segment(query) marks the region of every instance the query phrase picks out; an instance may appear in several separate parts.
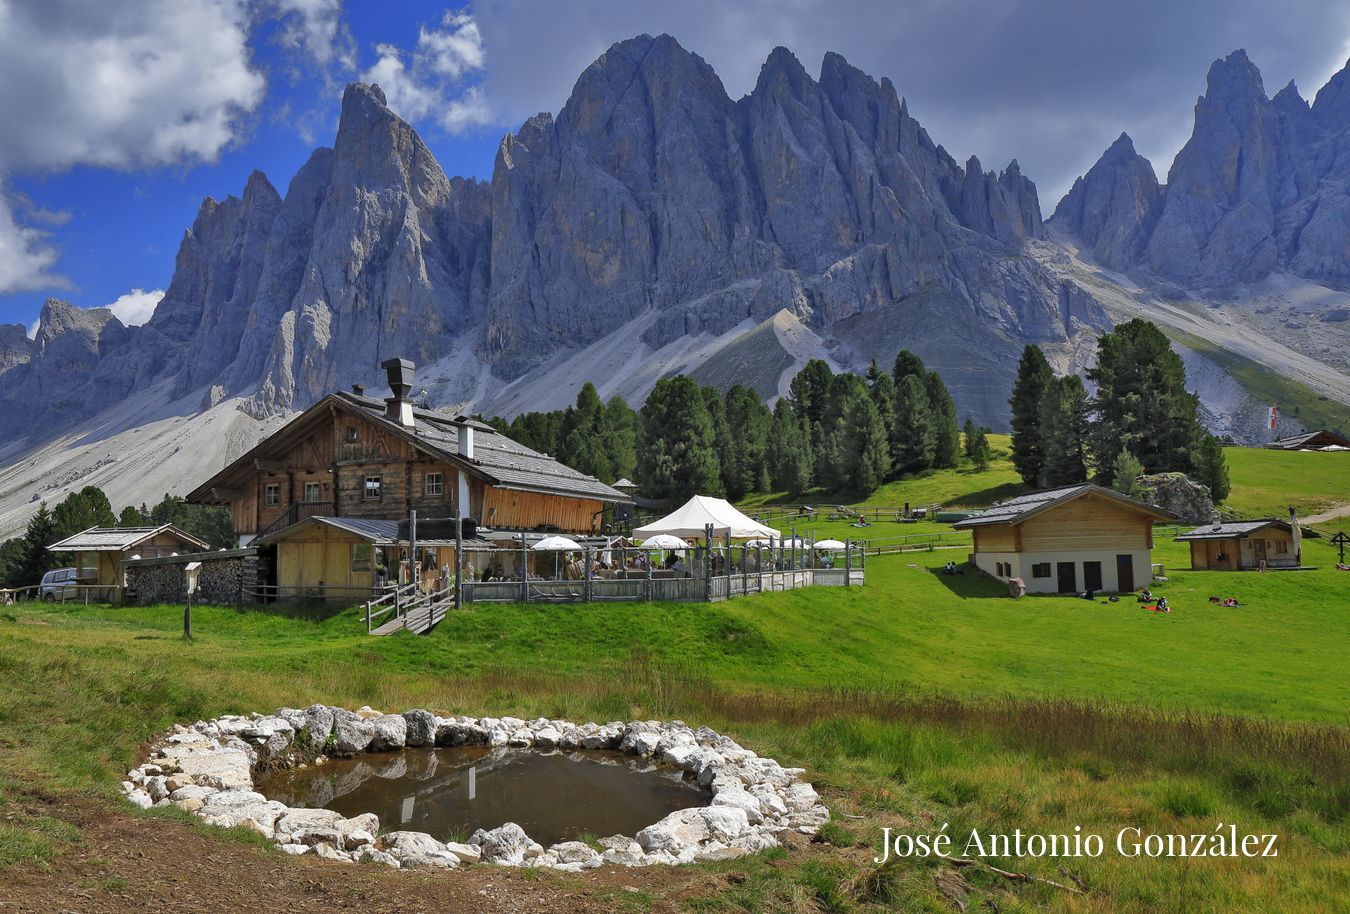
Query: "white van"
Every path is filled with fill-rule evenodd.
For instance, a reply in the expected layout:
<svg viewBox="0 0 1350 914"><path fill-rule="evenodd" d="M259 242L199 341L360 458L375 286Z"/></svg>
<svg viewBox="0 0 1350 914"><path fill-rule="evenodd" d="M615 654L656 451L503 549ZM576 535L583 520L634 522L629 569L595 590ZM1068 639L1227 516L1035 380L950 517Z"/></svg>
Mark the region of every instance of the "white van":
<svg viewBox="0 0 1350 914"><path fill-rule="evenodd" d="M75 598L78 594L77 585L77 568L65 568L55 569L44 574L40 582L39 595L40 599L46 602L64 601Z"/></svg>

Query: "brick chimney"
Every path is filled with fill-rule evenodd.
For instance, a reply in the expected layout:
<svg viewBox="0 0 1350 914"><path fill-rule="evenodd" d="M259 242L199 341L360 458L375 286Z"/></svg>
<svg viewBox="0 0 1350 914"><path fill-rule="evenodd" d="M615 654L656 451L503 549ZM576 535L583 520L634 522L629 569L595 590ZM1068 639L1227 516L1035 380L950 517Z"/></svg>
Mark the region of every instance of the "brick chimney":
<svg viewBox="0 0 1350 914"><path fill-rule="evenodd" d="M412 388L415 366L413 362L400 358L394 358L383 362L381 366L386 370L391 396L385 399L386 405L385 417L410 429L414 427L413 405L409 396Z"/></svg>

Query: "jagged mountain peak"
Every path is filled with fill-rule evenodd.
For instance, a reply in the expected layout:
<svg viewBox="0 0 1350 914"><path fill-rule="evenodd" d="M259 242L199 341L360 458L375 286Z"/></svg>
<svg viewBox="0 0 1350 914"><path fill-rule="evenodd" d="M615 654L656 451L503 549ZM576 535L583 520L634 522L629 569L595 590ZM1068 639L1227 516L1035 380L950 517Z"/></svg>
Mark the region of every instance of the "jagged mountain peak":
<svg viewBox="0 0 1350 914"><path fill-rule="evenodd" d="M786 47L768 54L753 92L734 102L709 64L668 35L641 35L615 44L583 71L557 117L540 113L503 138L490 183L448 178L414 129L392 111L378 85L347 85L333 146L315 151L280 196L261 172L250 175L241 196L206 204L180 246L173 279L151 322L106 342L78 400L89 413L167 378L175 397L198 392L204 404L237 394L255 418L298 408L347 383L368 381L382 359L403 355L425 366L453 356L477 367L472 386L444 392L459 399L493 389L627 327L626 346L657 351L685 339L719 336L788 308L813 334L838 335L839 350L899 348L895 327L905 326L909 344L935 359L971 357L970 376L998 379L958 396L977 417L1000 424L1004 376L1026 340L1060 342L1105 319L1086 296L1071 295L1035 261L1014 256L1023 240L1042 234L1036 189L1014 160L1002 173L962 170L911 117L889 80L875 80L833 52L823 57L817 82ZM15 391L48 368L26 362L0 374L6 425L52 417L43 401L9 412ZM933 319L917 329L908 318L863 332L876 315L899 314L920 298ZM970 325L980 332L947 339L948 327Z"/></svg>
<svg viewBox="0 0 1350 914"><path fill-rule="evenodd" d="M1129 201L1103 190L1133 172L1132 185L1142 189L1149 183L1136 152L1123 134L1059 204L1052 222L1085 242L1098 259L1117 269L1141 268L1173 281L1206 287L1258 280L1282 269L1310 279L1342 283L1350 278L1350 263L1344 258L1350 228L1350 64L1330 79L1309 107L1292 80L1271 98L1267 98L1260 70L1241 49L1212 63L1207 75L1206 92L1196 101L1193 132L1169 168L1167 183L1153 204L1152 191L1133 194L1135 216L1105 209ZM1128 232L1095 234L1107 224L1135 226ZM1140 248L1140 231L1148 236Z"/></svg>

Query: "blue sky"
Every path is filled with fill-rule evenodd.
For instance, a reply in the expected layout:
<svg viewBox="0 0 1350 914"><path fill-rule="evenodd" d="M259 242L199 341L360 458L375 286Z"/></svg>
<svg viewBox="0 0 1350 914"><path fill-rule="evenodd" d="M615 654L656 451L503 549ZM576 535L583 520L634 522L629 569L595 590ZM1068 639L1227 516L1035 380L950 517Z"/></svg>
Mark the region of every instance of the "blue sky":
<svg viewBox="0 0 1350 914"><path fill-rule="evenodd" d="M48 294L88 307L112 304L131 322L147 318L156 296L170 282L177 246L205 197L240 193L251 170L260 168L281 192L314 147L331 143L342 89L353 78L380 82L393 109L416 126L450 175L488 177L501 135L538 110L558 110L582 69L612 43L642 32L668 32L711 63L734 98L750 90L760 64L775 45L787 45L814 72L825 50L836 50L872 75L891 77L917 117L959 160L976 153L988 170L1015 158L1039 187L1045 212L1123 129L1163 175L1190 130L1191 110L1211 60L1244 46L1262 71L1271 94L1293 77L1308 98L1350 55L1350 4L1325 0L1210 0L1098 4L1076 0L907 0L755 0L672 3L647 0L481 0L457 6L417 0L144 0L115 6L91 0L0 0L0 180L0 321L31 325Z"/></svg>

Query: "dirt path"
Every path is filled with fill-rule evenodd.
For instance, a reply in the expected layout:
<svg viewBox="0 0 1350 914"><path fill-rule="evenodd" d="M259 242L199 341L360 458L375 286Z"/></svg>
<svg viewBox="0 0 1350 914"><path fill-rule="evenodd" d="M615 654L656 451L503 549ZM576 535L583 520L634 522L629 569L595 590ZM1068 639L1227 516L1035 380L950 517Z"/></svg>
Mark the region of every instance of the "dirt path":
<svg viewBox="0 0 1350 914"><path fill-rule="evenodd" d="M0 872L0 913L139 914L164 910L203 914L260 911L315 914L349 910L363 914L414 914L418 912L460 912L554 914L569 912L644 910L673 913L684 898L711 895L735 882L738 875L658 866L634 870L611 866L575 875L484 866L444 871L400 870L285 855L281 852L215 836L181 822L141 818L88 800L34 801L25 802L25 813L56 817L79 827L83 837L46 865L24 864Z"/></svg>
<svg viewBox="0 0 1350 914"><path fill-rule="evenodd" d="M1316 515L1305 517L1299 519L1300 524L1316 524L1328 522L1341 517L1350 517L1350 504L1344 504L1337 507Z"/></svg>

